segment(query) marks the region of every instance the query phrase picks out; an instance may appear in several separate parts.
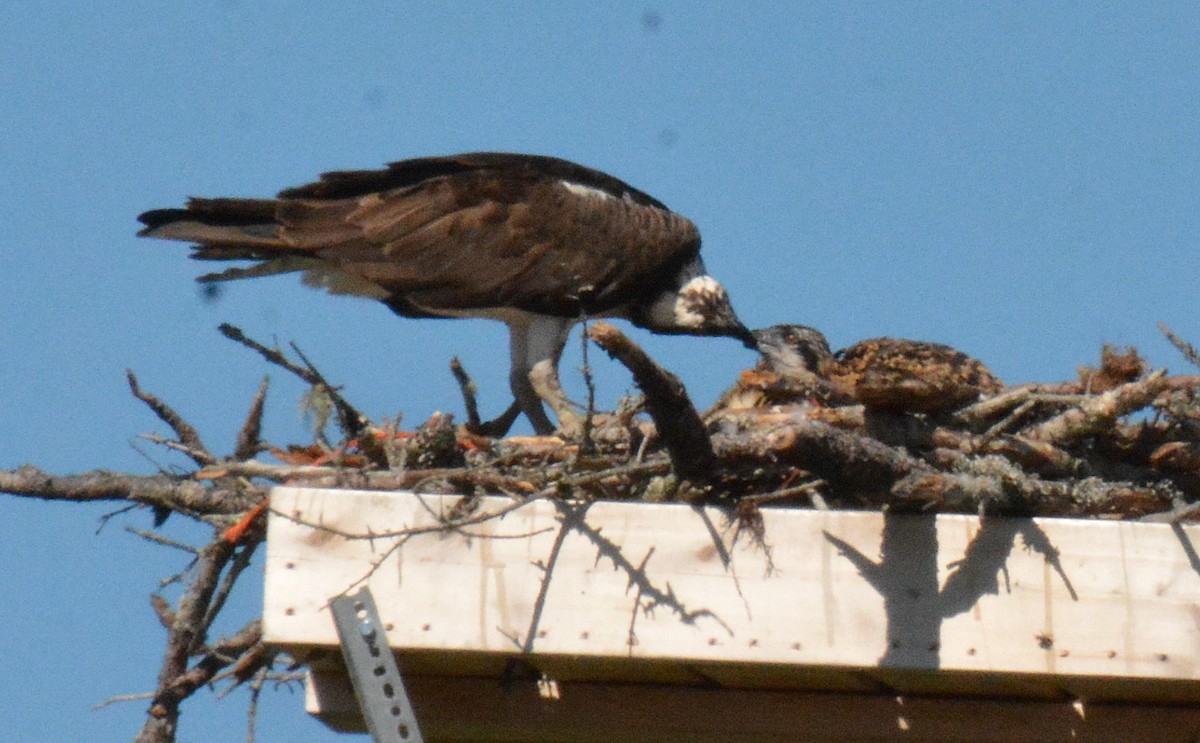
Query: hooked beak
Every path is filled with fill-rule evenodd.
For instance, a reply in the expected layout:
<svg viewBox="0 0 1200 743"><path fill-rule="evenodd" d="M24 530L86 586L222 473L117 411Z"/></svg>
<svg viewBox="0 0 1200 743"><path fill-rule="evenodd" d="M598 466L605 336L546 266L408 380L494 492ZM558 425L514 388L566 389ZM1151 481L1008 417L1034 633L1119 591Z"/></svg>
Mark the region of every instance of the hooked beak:
<svg viewBox="0 0 1200 743"><path fill-rule="evenodd" d="M756 352L760 352L760 347L754 332L739 323L738 327L734 331L733 336L742 342L745 347Z"/></svg>

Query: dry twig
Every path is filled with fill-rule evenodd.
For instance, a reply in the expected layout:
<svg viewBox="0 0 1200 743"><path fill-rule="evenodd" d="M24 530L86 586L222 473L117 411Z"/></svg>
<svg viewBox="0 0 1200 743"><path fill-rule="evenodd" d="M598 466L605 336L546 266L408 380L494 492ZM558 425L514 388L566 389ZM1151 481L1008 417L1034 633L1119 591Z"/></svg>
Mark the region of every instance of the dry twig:
<svg viewBox="0 0 1200 743"><path fill-rule="evenodd" d="M1076 406L1050 419L1025 429L1022 434L1031 439L1053 442L1070 441L1111 429L1118 419L1150 404L1165 387L1165 371L1159 370L1140 380L1124 384L1100 395L1086 398Z"/></svg>
<svg viewBox="0 0 1200 743"><path fill-rule="evenodd" d="M264 376L256 393L244 422L237 436L233 456L234 460L248 460L255 456L262 450L263 446L260 438L267 390L269 385L269 377Z"/></svg>
<svg viewBox="0 0 1200 743"><path fill-rule="evenodd" d="M1164 323L1159 323L1159 328L1173 345L1183 354L1185 358L1195 366L1200 367L1200 352L1192 344L1188 343L1178 336Z"/></svg>
<svg viewBox="0 0 1200 743"><path fill-rule="evenodd" d="M201 466L214 463L216 459L209 452L201 440L196 430L168 405L153 395L142 391L136 377L132 371L127 369L126 373L127 381L134 396L146 404L159 418L173 429L178 437L181 450Z"/></svg>
<svg viewBox="0 0 1200 743"><path fill-rule="evenodd" d="M639 347L613 326L602 322L596 322L589 330L589 337L630 370L637 385L644 395L646 409L654 421L658 435L667 450L678 477L702 484L711 477L716 460L711 442L701 419L680 380L657 364Z"/></svg>

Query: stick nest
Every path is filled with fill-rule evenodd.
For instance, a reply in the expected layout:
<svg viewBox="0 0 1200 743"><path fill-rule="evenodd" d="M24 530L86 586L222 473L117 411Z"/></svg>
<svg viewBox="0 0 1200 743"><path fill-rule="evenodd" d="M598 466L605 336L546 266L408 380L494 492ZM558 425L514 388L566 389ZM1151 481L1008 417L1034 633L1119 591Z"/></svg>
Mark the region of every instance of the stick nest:
<svg viewBox="0 0 1200 743"><path fill-rule="evenodd" d="M680 381L613 326L592 322L586 336L629 369L642 395L608 411L586 410L558 436L493 439L470 433L478 422L471 380L455 361L471 420L457 426L449 415L439 413L409 433L367 421L310 367L294 366L326 399L322 408L335 411L346 440L273 451L282 465L246 460L205 466L201 476L238 475L306 485L524 497L553 489L570 498L723 503L740 510L765 504L823 508L887 509L1168 520L1190 519L1200 498L1200 377L1150 370L1135 350L1103 347L1098 366L1081 366L1076 381L1013 386L991 385L967 403L945 411L908 411L865 404L850 393L831 394L828 381L775 373L763 364L742 373L720 404L702 414L695 409ZM1194 348L1162 328L1190 362L1198 361ZM255 347L238 332L230 336Z"/></svg>

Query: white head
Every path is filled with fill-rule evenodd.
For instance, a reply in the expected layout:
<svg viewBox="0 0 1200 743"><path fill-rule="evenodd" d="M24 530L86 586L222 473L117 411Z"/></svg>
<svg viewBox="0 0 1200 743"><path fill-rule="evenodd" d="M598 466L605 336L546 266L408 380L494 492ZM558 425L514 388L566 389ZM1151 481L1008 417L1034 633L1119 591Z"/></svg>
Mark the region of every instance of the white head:
<svg viewBox="0 0 1200 743"><path fill-rule="evenodd" d="M637 324L658 333L700 335L721 335L737 338L750 348L757 348L753 336L737 317L724 287L713 277L705 273L702 262L698 258L679 273L676 288L660 295L630 318Z"/></svg>

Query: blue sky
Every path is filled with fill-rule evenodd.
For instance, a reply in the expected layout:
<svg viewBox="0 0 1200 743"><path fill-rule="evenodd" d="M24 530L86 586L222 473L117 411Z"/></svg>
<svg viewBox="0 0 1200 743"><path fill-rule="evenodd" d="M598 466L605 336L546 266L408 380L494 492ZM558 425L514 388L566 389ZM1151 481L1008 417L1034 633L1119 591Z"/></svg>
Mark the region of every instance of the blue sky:
<svg viewBox="0 0 1200 743"><path fill-rule="evenodd" d="M216 2L7 3L0 12L6 42L0 46L0 349L0 468L31 462L61 474L101 467L146 473L180 462L133 438L164 427L127 393L124 368L187 416L214 450L227 451L261 375L274 378L266 436L277 445L308 440L296 403L302 389L215 331L226 320L263 340L295 341L366 413L418 423L435 410L462 411L446 362L457 353L480 384L485 415L508 400L506 330L484 321L409 321L369 302L322 296L289 277L231 286L214 303L201 298L183 245L134 239L137 213L197 195L266 196L329 169L365 168L408 157L485 149L551 154L609 171L694 219L704 235L706 260L750 326L799 321L822 329L837 347L880 334L947 342L977 356L1008 382L1061 380L1098 356L1101 342L1136 345L1153 364L1184 372L1186 365L1155 329L1160 320L1199 344L1200 229L1200 13L1191 4L959 3L291 3ZM95 534L105 509L0 498L5 628L0 640L4 740L128 740L141 724L144 702L89 709L109 695L152 690L164 636L146 600L160 579L183 567L183 557L123 532L123 525L149 528L149 513L122 515ZM637 338L706 405L753 357L736 343L720 339L652 338ZM181 741L238 740L244 735L245 696L237 694L217 704L203 694L185 705ZM300 694L267 693L260 708L259 742L335 739L303 714ZM226 618L233 629L257 612L256 576L248 576ZM630 386L623 369L599 361L600 402L611 402ZM176 518L164 530L175 539L200 540L205 533ZM580 390L574 349L562 364L569 388Z"/></svg>

